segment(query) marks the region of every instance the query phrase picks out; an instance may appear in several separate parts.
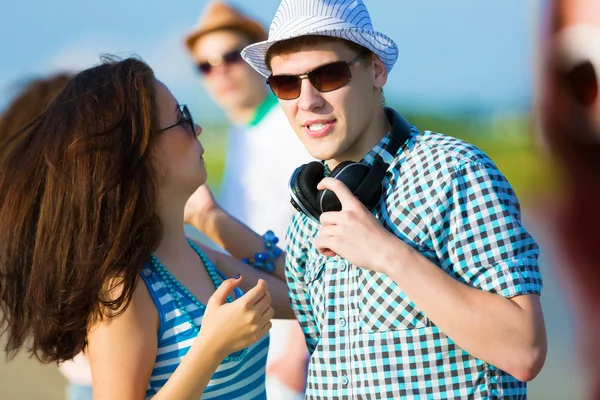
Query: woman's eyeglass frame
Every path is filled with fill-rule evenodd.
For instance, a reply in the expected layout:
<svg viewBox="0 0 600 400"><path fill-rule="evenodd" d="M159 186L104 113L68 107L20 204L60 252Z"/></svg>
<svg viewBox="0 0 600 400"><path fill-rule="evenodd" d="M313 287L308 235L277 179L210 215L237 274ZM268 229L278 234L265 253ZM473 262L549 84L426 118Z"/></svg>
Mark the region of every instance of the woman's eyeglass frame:
<svg viewBox="0 0 600 400"><path fill-rule="evenodd" d="M196 126L192 116L187 106L188 105L179 105L180 111L183 117L176 123L167 127L163 128L158 131L159 133L173 128L180 125L185 127L185 124L188 124L192 134L196 137Z"/></svg>

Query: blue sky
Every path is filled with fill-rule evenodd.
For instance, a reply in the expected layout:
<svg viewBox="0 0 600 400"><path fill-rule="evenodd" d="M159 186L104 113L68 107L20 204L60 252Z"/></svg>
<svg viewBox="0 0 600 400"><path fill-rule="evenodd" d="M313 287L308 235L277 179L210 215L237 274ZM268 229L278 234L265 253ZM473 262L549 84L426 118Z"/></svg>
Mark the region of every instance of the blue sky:
<svg viewBox="0 0 600 400"><path fill-rule="evenodd" d="M507 0L492 2L476 0L365 0L375 27L396 41L400 50L400 56L386 87L386 96L389 101L407 108L442 112L467 109L485 112L518 112L526 109L530 101L533 76L535 25L538 13L533 0ZM195 23L207 1L175 0L54 0L0 0L0 109L5 105L12 86L20 80L57 71L85 68L98 62L100 54L139 55L153 67L159 79L163 80L180 100L206 111L207 115L220 115L203 91L200 81L182 45L182 37ZM229 0L234 5L268 25L279 4L279 0Z"/></svg>

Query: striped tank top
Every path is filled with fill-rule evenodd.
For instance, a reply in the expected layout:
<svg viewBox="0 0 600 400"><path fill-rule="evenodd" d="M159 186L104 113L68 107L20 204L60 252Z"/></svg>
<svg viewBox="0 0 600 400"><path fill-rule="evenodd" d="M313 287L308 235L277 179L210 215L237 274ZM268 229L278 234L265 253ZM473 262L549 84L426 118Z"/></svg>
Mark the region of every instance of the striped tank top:
<svg viewBox="0 0 600 400"><path fill-rule="evenodd" d="M157 308L160 321L157 356L146 393L146 399L151 399L167 381L183 359L197 336L192 327L178 307L161 276L155 272L151 264L147 263L142 271L141 276ZM245 399L266 400L265 383L265 374L266 362L269 344L269 334L249 347L247 353L242 359L235 361L223 361L213 375L201 399L222 400ZM188 312L198 326L201 326L204 311L189 299L178 287L174 286L177 295L183 302ZM227 278L215 267L216 272L223 281ZM241 296L241 291L236 288L236 297Z"/></svg>

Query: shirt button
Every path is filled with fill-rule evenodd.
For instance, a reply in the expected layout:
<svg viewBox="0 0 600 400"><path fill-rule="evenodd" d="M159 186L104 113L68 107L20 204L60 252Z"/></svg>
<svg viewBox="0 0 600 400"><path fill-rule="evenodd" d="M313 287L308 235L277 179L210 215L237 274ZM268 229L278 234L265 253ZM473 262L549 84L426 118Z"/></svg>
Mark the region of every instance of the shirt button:
<svg viewBox="0 0 600 400"><path fill-rule="evenodd" d="M347 376L342 376L342 379L341 380L343 385L347 385L349 382L349 380Z"/></svg>
<svg viewBox="0 0 600 400"><path fill-rule="evenodd" d="M343 327L346 325L346 320L343 318L342 317L339 321L339 325Z"/></svg>
<svg viewBox="0 0 600 400"><path fill-rule="evenodd" d="M347 267L346 264L347 263L341 263L340 268L341 271L345 271Z"/></svg>

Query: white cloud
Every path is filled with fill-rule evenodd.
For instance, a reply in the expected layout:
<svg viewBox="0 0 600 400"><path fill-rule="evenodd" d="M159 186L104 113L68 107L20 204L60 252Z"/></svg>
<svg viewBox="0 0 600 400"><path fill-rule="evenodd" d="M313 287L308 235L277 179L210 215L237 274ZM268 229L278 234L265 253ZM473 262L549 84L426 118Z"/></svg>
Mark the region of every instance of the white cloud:
<svg viewBox="0 0 600 400"><path fill-rule="evenodd" d="M126 55L123 45L119 46L113 41L107 38L82 38L64 47L52 58L45 63L44 70L79 70L88 68L99 63L102 54Z"/></svg>
<svg viewBox="0 0 600 400"><path fill-rule="evenodd" d="M222 115L217 106L213 104L202 88L199 75L195 71L193 64L182 42L185 32L180 30L173 30L157 38L147 37L137 37L133 40L123 41L108 36L80 38L65 46L49 60L41 65L44 71L66 70L75 71L88 68L100 63L102 55L109 54L121 57L138 56L150 65L154 71L157 78L166 84L180 101L202 108L204 116L212 115L218 118Z"/></svg>
<svg viewBox="0 0 600 400"><path fill-rule="evenodd" d="M64 47L53 57L46 62L44 69L48 70L79 70L88 68L99 63L102 55L107 54L115 55L119 57L139 56L153 68L158 78L169 85L178 85L199 84L198 79L194 72L189 58L182 43L183 32L178 30L169 32L157 39L149 38L142 40L138 39L134 42L123 42L110 37L96 37L80 38Z"/></svg>

